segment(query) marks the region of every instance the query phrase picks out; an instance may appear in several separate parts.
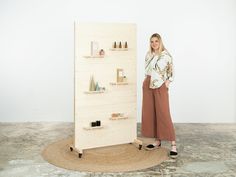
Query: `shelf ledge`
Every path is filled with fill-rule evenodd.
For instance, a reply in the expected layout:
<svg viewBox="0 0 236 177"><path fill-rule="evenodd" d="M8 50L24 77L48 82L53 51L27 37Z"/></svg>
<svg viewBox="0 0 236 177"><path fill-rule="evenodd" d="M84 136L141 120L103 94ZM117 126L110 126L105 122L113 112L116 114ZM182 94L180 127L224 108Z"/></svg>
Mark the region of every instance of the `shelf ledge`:
<svg viewBox="0 0 236 177"><path fill-rule="evenodd" d="M105 127L103 126L96 126L94 127L83 127L84 130L88 130L101 129Z"/></svg>
<svg viewBox="0 0 236 177"><path fill-rule="evenodd" d="M87 59L89 58L91 59L100 58L105 58L105 56L82 56Z"/></svg>
<svg viewBox="0 0 236 177"><path fill-rule="evenodd" d="M106 90L104 91L84 91L85 94L99 94L107 92Z"/></svg>
<svg viewBox="0 0 236 177"><path fill-rule="evenodd" d="M128 85L128 82L110 82L110 85Z"/></svg>
<svg viewBox="0 0 236 177"><path fill-rule="evenodd" d="M126 116L121 116L117 117L111 117L108 119L112 120L116 120L127 119L129 118Z"/></svg>
<svg viewBox="0 0 236 177"><path fill-rule="evenodd" d="M129 48L112 48L109 50L114 51L127 51L131 49Z"/></svg>

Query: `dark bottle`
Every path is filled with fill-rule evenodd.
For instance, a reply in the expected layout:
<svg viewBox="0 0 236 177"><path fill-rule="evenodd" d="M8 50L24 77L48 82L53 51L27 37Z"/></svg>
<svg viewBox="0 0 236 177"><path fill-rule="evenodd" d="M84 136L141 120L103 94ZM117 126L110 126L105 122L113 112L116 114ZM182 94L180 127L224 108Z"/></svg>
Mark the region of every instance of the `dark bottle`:
<svg viewBox="0 0 236 177"><path fill-rule="evenodd" d="M124 49L125 48L128 48L128 45L126 40L125 45Z"/></svg>
<svg viewBox="0 0 236 177"><path fill-rule="evenodd" d="M114 48L118 47L117 46L115 41L113 47Z"/></svg>
<svg viewBox="0 0 236 177"><path fill-rule="evenodd" d="M119 48L122 48L122 44L123 43L119 42Z"/></svg>

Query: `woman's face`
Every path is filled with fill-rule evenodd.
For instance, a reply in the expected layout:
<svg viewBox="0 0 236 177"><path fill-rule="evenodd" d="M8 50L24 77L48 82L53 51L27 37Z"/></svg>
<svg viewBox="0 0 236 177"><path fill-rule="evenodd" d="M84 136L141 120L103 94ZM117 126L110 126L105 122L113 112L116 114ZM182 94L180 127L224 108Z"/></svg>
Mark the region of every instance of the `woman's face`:
<svg viewBox="0 0 236 177"><path fill-rule="evenodd" d="M152 37L150 42L152 49L156 51L157 50L158 50L160 45L159 41L157 37L153 37L153 39Z"/></svg>

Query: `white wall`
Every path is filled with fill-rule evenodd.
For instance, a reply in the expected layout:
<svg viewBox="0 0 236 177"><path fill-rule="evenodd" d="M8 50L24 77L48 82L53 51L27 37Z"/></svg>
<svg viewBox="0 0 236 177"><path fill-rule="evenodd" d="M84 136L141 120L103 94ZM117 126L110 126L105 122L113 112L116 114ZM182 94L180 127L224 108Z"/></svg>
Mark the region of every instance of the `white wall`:
<svg viewBox="0 0 236 177"><path fill-rule="evenodd" d="M162 35L165 45L174 57L175 71L175 80L172 84L169 92L172 118L174 122L236 122L236 71L236 0L196 0L190 1L186 0L170 1L153 0L145 1L128 0L110 1L104 0L94 1L90 0L78 1L63 1L49 0L45 1L35 0L0 0L0 122L43 121L73 121L73 24L74 20L85 22L128 22L137 23L138 29L138 113L138 120L141 120L142 83L144 76L144 56L148 47L149 36L156 31Z"/></svg>

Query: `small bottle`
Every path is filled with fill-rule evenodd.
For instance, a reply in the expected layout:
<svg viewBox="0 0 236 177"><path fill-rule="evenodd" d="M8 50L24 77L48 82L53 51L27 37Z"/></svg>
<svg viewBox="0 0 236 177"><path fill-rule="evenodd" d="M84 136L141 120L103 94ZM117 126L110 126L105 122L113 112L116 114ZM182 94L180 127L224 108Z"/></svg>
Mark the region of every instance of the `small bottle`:
<svg viewBox="0 0 236 177"><path fill-rule="evenodd" d="M119 48L122 48L122 44L120 40L119 44Z"/></svg>
<svg viewBox="0 0 236 177"><path fill-rule="evenodd" d="M127 82L127 77L125 76L123 76L123 82Z"/></svg>
<svg viewBox="0 0 236 177"><path fill-rule="evenodd" d="M99 87L98 82L96 82L95 89L95 91L99 91Z"/></svg>
<svg viewBox="0 0 236 177"><path fill-rule="evenodd" d="M127 42L126 40L124 48L126 48L127 50L128 46Z"/></svg>
<svg viewBox="0 0 236 177"><path fill-rule="evenodd" d="M114 42L113 48L117 48L116 42Z"/></svg>

